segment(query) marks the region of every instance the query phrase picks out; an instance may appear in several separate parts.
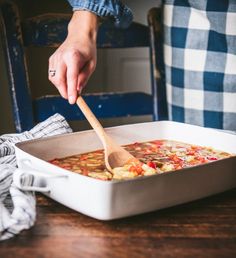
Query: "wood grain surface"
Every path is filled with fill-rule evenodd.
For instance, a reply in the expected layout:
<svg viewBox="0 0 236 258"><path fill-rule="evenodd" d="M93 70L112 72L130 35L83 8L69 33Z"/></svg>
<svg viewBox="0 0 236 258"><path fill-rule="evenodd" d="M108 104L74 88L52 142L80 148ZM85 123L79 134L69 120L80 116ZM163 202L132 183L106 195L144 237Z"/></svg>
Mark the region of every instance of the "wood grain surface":
<svg viewBox="0 0 236 258"><path fill-rule="evenodd" d="M31 229L10 240L6 241L0 243L0 257L5 258L20 257L18 258L71 257L85 257L118 258L127 257L131 258L142 257L215 257L236 257L236 189L211 197L205 199L163 210L128 218L105 222L96 220L76 212L57 203L41 195L38 196L37 221L35 226Z"/></svg>

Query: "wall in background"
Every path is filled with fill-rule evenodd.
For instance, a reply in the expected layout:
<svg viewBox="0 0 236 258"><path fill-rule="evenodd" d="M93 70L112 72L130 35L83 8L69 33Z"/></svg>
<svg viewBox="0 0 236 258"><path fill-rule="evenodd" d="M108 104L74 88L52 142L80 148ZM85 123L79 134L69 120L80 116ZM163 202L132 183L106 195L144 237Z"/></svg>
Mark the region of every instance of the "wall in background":
<svg viewBox="0 0 236 258"><path fill-rule="evenodd" d="M96 70L89 82L86 90L90 92L97 92L108 89L110 90L118 88L115 84L119 85L120 89L126 87L127 90L134 90L135 88L136 81L142 82L138 86L146 91L150 91L149 69L147 61L142 64L141 69L146 71L139 78L136 73L135 81L125 80L112 84L111 75L108 79L107 72L107 68L112 57L116 58L120 55L117 51L113 53L105 50L100 50L98 53L98 62ZM47 68L48 58L56 49L43 49L31 48L27 50L27 54L29 57L29 69L31 85L33 85L31 89L33 97L37 97L43 94L56 94L57 92L53 86L47 81ZM6 73L4 56L0 38L0 109L1 115L0 130L0 134L14 132L13 116L12 115L8 84ZM60 12L71 13L71 9L66 0L14 0L19 5L22 18L30 17L47 12ZM160 1L156 0L128 0L124 1L133 11L134 15L134 20L146 24L147 11L152 7L157 5ZM144 60L148 60L149 51L140 49L135 52L130 53L132 58L136 54ZM76 126L74 126L76 130L88 128L85 124L81 123ZM113 81L116 79L115 75L119 78L119 71L113 71L114 75ZM126 120L118 120L115 124L126 123ZM129 52L125 52L121 55L129 55ZM103 123L109 125L110 121ZM130 88L127 88L127 84L130 84ZM123 77L127 78L125 73ZM132 63L130 69L132 70ZM4 0L0 0L1 3Z"/></svg>

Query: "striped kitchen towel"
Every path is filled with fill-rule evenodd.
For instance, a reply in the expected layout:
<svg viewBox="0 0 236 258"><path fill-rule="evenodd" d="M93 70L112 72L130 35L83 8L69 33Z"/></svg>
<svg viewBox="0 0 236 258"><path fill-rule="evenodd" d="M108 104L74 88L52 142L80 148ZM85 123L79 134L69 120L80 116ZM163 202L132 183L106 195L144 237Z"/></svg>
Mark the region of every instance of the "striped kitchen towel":
<svg viewBox="0 0 236 258"><path fill-rule="evenodd" d="M70 127L64 118L60 114L55 114L43 122L40 123L30 130L20 134L11 134L0 136L0 240L4 240L10 238L24 230L30 228L34 224L36 217L36 200L33 192L26 192L16 188L12 182L13 174L17 167L15 155L14 144L21 141L61 134L72 132Z"/></svg>

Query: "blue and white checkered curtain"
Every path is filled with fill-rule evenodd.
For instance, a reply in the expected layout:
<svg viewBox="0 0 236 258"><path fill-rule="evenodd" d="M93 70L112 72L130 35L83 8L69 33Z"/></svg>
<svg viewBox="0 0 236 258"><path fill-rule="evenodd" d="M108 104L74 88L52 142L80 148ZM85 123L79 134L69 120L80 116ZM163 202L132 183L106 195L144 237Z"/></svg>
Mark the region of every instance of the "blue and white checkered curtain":
<svg viewBox="0 0 236 258"><path fill-rule="evenodd" d="M191 0L187 1L183 0L166 0L164 7L164 19L165 41L164 47L166 71L168 109L170 118L172 120L194 124L202 126L236 131L236 0Z"/></svg>

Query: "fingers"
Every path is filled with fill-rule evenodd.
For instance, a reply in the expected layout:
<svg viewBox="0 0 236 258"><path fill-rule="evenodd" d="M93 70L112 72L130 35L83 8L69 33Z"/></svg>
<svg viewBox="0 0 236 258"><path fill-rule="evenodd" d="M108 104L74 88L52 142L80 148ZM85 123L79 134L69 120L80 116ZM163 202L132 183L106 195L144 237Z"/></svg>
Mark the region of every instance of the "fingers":
<svg viewBox="0 0 236 258"><path fill-rule="evenodd" d="M77 89L79 92L80 95L83 89L87 83L91 75L95 69L96 65L97 64L93 61L89 62L82 68L82 69L79 74L77 84Z"/></svg>
<svg viewBox="0 0 236 258"><path fill-rule="evenodd" d="M67 92L66 79L65 81L66 75L66 67L65 63L58 60L57 56L54 56L54 55L50 57L49 62L49 70L48 78L56 87L63 98L67 99ZM53 71L52 74L50 71Z"/></svg>
<svg viewBox="0 0 236 258"><path fill-rule="evenodd" d="M96 56L95 54L90 57L86 57L78 51L70 50L62 51L59 49L50 57L49 62L49 80L55 85L62 97L68 99L69 103L73 104L76 102L78 91L80 92L86 84L89 78L95 69L96 63Z"/></svg>
<svg viewBox="0 0 236 258"><path fill-rule="evenodd" d="M67 72L66 76L67 80L67 89L68 99L70 104L74 104L76 102L77 96L77 85L79 73L79 56L75 56L73 55L72 57L68 56L68 59L66 60L67 68Z"/></svg>
<svg viewBox="0 0 236 258"><path fill-rule="evenodd" d="M56 51L49 59L49 72L48 79L55 85L62 97L68 99L68 100L70 104L74 104L76 100L77 96L77 84L79 72L79 59L80 61L79 55L74 52L72 52L60 53L60 51ZM55 71L55 73L50 73L50 71Z"/></svg>

